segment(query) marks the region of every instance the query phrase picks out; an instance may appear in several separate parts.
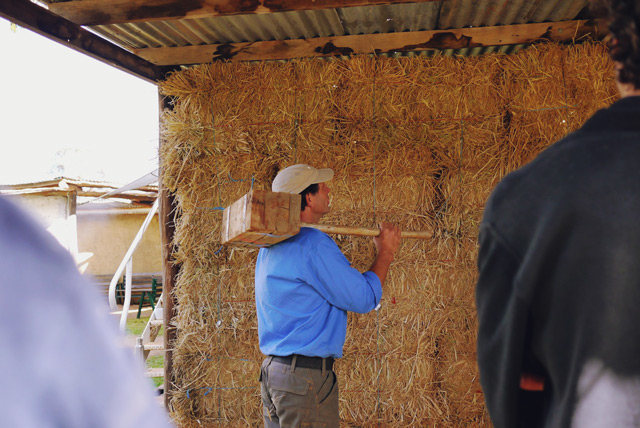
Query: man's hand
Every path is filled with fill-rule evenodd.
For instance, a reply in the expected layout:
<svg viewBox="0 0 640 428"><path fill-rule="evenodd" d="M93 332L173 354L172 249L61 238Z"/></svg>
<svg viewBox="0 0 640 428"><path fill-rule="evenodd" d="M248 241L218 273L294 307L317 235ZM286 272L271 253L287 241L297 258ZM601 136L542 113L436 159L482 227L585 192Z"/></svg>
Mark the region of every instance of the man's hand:
<svg viewBox="0 0 640 428"><path fill-rule="evenodd" d="M382 284L384 284L388 270L400 243L400 228L389 223L382 223L380 226L380 235L373 238L377 253L376 257L370 269L373 272L378 276Z"/></svg>
<svg viewBox="0 0 640 428"><path fill-rule="evenodd" d="M396 253L400 243L401 236L401 232L399 227L392 224L384 222L380 224L380 235L373 238L376 249L378 254L385 253L385 252L390 254L392 258Z"/></svg>

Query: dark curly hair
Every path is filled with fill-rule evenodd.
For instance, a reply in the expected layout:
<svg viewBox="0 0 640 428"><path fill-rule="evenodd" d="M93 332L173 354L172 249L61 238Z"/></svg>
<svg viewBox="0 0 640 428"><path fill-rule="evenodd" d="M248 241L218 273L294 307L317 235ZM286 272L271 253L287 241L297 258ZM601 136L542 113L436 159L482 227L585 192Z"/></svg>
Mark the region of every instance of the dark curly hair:
<svg viewBox="0 0 640 428"><path fill-rule="evenodd" d="M617 70L617 77L620 82L632 84L636 89L640 89L640 2L636 0L597 0L592 2L591 9L595 16L602 18L607 22L610 33L608 43L611 58L621 65Z"/></svg>

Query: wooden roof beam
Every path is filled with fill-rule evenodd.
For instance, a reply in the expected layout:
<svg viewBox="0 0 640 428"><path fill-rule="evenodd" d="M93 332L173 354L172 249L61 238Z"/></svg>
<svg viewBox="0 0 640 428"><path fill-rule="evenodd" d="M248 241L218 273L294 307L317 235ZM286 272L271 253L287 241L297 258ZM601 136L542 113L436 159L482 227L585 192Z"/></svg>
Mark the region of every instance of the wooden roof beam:
<svg viewBox="0 0 640 428"><path fill-rule="evenodd" d="M160 20L171 20L187 18L201 18L245 14L264 14L277 12L311 10L406 3L436 2L441 0L300 0L264 0L242 1L217 0L73 0L69 1L50 3L49 8L52 12L80 25L103 25L132 22L138 22Z"/></svg>
<svg viewBox="0 0 640 428"><path fill-rule="evenodd" d="M86 30L74 23L62 18L35 4L28 0L0 1L0 16L14 23L98 60L150 82L156 84L158 80L164 79L166 72L168 71L134 55L129 52Z"/></svg>
<svg viewBox="0 0 640 428"><path fill-rule="evenodd" d="M524 24L492 27L481 27L445 30L358 35L305 39L235 43L162 48L149 48L133 50L136 54L157 65L191 64L206 63L217 60L248 61L281 60L310 57L324 57L365 54L433 50L456 49L505 45L528 44L541 41L569 42L586 38L597 39L603 36L606 28L594 20L577 20L549 23Z"/></svg>

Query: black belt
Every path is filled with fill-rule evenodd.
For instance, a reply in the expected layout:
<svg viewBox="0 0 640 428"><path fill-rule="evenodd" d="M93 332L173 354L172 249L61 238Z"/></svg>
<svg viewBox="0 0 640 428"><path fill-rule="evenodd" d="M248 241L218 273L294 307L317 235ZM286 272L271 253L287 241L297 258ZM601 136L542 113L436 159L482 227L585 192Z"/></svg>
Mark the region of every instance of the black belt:
<svg viewBox="0 0 640 428"><path fill-rule="evenodd" d="M322 363L325 359L325 370L332 370L334 361L333 357L324 358L320 357L310 357L301 355L297 355L295 367L308 368L313 369L317 369L322 370ZM287 356L272 356L272 361L274 361L285 364L292 364L294 354Z"/></svg>

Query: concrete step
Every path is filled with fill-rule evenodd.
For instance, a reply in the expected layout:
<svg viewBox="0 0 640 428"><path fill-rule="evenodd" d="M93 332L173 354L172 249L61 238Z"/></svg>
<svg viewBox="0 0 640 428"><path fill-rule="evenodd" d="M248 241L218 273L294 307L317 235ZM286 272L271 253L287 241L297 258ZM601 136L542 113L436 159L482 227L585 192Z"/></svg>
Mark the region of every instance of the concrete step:
<svg viewBox="0 0 640 428"><path fill-rule="evenodd" d="M146 351L160 351L164 350L164 344L148 343L143 345L143 349Z"/></svg>
<svg viewBox="0 0 640 428"><path fill-rule="evenodd" d="M145 372L144 376L150 378L157 377L164 377L164 368L148 368Z"/></svg>

